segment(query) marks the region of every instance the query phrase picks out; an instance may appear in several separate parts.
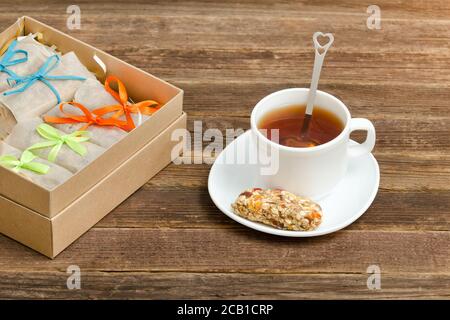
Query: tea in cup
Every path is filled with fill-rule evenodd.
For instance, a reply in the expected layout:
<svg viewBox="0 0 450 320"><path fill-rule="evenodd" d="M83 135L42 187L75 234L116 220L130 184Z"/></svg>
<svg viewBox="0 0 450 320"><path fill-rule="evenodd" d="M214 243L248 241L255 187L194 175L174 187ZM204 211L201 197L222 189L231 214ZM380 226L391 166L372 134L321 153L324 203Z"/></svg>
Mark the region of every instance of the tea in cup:
<svg viewBox="0 0 450 320"><path fill-rule="evenodd" d="M342 179L345 176L349 160L371 152L375 144L375 128L369 120L362 118L351 118L350 112L343 102L331 95L322 91L317 91L314 110L307 134L307 139L303 136L301 131L304 119L304 112L309 90L305 88L294 88L278 91L267 96L257 103L251 114L251 130L259 148L276 150L273 161L278 161L278 170L273 174L265 176L270 187L284 189L300 195L317 199L330 193ZM361 145L350 142L350 133L357 130L367 131L366 139ZM275 132L278 139L273 139Z"/></svg>

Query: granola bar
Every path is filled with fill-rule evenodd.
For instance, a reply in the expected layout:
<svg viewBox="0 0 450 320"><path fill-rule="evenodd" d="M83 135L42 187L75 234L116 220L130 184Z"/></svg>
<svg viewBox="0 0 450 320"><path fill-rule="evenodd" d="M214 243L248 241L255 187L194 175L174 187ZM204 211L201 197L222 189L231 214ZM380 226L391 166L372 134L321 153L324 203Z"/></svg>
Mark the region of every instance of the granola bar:
<svg viewBox="0 0 450 320"><path fill-rule="evenodd" d="M250 220L268 225L280 229L296 231L310 231L316 229L320 224L322 220L322 209L318 204L307 198L301 197L287 191L278 189L266 189L255 188L246 190L240 194L232 206L233 211L238 215Z"/></svg>

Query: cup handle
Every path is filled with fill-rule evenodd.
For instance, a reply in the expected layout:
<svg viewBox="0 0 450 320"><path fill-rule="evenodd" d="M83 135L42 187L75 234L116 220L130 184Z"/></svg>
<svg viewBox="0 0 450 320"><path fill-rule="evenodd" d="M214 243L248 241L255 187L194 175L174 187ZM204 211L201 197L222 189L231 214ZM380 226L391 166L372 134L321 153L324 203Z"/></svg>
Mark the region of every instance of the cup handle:
<svg viewBox="0 0 450 320"><path fill-rule="evenodd" d="M371 152L375 145L376 137L375 129L371 121L367 119L363 118L352 118L350 121L350 133L358 130L362 130L367 132L367 136L365 141L361 144L353 145L348 147L348 152L350 157L356 157L367 154Z"/></svg>

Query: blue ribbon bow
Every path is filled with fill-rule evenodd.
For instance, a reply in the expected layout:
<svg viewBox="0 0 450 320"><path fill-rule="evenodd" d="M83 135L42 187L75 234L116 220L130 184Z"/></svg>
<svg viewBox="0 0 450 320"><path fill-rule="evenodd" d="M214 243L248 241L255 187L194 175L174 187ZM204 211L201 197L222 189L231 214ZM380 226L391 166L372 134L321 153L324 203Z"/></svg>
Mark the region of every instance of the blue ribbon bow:
<svg viewBox="0 0 450 320"><path fill-rule="evenodd" d="M0 60L0 72L4 72L8 74L10 76L17 76L17 74L12 71L8 69L8 67L25 62L28 60L28 52L24 50L14 50L17 44L17 40L14 40L9 46L7 50L4 54ZM25 55L21 58L12 59L15 56L21 54Z"/></svg>
<svg viewBox="0 0 450 320"><path fill-rule="evenodd" d="M86 78L77 76L68 75L52 76L47 74L57 67L60 62L60 58L58 55L54 55L49 57L39 70L33 74L26 76L21 76L13 75L6 80L11 87L23 85L21 87L15 90L7 91L2 94L6 96L23 92L27 89L37 81L40 81L47 85L57 98L57 104L61 103L61 98L58 92L55 87L51 84L49 80L86 80Z"/></svg>

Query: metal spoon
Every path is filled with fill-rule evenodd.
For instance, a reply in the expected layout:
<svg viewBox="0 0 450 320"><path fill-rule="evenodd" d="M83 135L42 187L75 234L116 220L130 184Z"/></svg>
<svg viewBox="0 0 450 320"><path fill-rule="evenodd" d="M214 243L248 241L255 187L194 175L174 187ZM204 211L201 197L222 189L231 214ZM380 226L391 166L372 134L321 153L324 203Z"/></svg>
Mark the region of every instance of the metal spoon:
<svg viewBox="0 0 450 320"><path fill-rule="evenodd" d="M308 95L307 104L303 123L301 131L301 137L305 142L305 146L314 146L319 144L319 143L308 137L308 133L312 115L313 111L317 88L324 59L328 49L332 44L334 40L334 36L330 33L323 34L322 32L315 32L313 36L313 41L315 49L315 58L310 89ZM318 41L318 37L328 38L328 42L322 46Z"/></svg>

